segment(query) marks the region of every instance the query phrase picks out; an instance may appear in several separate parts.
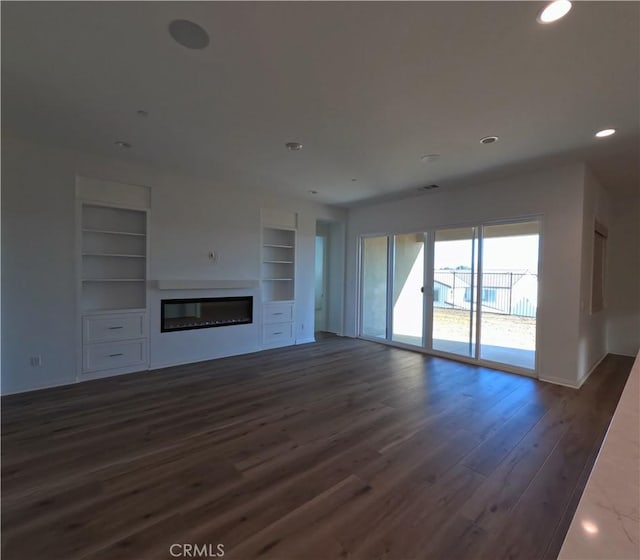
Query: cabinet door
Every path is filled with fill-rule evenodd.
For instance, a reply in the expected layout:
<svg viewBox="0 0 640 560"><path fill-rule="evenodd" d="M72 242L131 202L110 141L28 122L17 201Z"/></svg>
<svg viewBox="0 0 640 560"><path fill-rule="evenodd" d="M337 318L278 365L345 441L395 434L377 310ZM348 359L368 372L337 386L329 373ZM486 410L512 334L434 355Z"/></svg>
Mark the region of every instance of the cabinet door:
<svg viewBox="0 0 640 560"><path fill-rule="evenodd" d="M293 304L289 303L285 303L281 304L273 304L264 306L263 319L263 323L266 324L289 322L293 321Z"/></svg>
<svg viewBox="0 0 640 560"><path fill-rule="evenodd" d="M83 344L112 341L127 339L141 338L146 336L145 321L145 313L132 313L130 314L92 315L83 317Z"/></svg>
<svg viewBox="0 0 640 560"><path fill-rule="evenodd" d="M265 346L283 346L293 344L293 323L280 323L278 324L263 325L263 338Z"/></svg>
<svg viewBox="0 0 640 560"><path fill-rule="evenodd" d="M88 345L83 347L83 371L87 372L116 369L146 363L147 357L147 340L136 340L94 344Z"/></svg>

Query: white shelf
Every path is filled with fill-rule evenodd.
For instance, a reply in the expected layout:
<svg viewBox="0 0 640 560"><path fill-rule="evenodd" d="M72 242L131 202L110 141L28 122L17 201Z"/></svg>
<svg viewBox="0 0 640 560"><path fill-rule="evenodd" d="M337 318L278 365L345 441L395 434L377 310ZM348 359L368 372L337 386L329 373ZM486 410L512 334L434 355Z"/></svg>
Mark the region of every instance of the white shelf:
<svg viewBox="0 0 640 560"><path fill-rule="evenodd" d="M82 359L79 359L79 370L83 375L102 376L145 368L148 361L148 333L147 296L148 261L147 211L81 201L78 248L79 306L81 329Z"/></svg>
<svg viewBox="0 0 640 560"><path fill-rule="evenodd" d="M83 311L83 315L85 316L97 314L100 315L106 315L126 313L139 313L146 312L146 308L128 307L123 307L118 309L106 308L99 308L87 309Z"/></svg>
<svg viewBox="0 0 640 560"><path fill-rule="evenodd" d="M93 257L108 257L131 258L142 258L142 259L146 258L146 255L140 254L133 254L111 253L83 253L82 256Z"/></svg>
<svg viewBox="0 0 640 560"><path fill-rule="evenodd" d="M295 297L295 278L296 242L296 231L287 227L263 226L262 235L262 269L261 273L263 292L263 302L269 302L293 301Z"/></svg>
<svg viewBox="0 0 640 560"><path fill-rule="evenodd" d="M146 233L140 233L121 231L111 230L107 230L88 228L83 228L82 232L89 233L93 233L113 235L121 235L142 237L146 237Z"/></svg>
<svg viewBox="0 0 640 560"><path fill-rule="evenodd" d="M104 311L122 309L144 309L146 305L148 240L147 233L147 216L145 211L121 208L84 202L81 207L80 242L80 255L81 309L83 313L90 311Z"/></svg>
<svg viewBox="0 0 640 560"><path fill-rule="evenodd" d="M160 290L193 290L228 289L248 289L258 287L258 280L198 280L176 279L174 280L160 280L156 281L156 287Z"/></svg>
<svg viewBox="0 0 640 560"><path fill-rule="evenodd" d="M108 278L110 279L102 278L86 278L81 280L84 282L144 282L147 280L143 278Z"/></svg>
<svg viewBox="0 0 640 560"><path fill-rule="evenodd" d="M271 348L295 344L295 315L294 311L297 241L297 216L294 212L262 210L263 219L262 236L262 262L261 266L263 314L262 319L263 348Z"/></svg>

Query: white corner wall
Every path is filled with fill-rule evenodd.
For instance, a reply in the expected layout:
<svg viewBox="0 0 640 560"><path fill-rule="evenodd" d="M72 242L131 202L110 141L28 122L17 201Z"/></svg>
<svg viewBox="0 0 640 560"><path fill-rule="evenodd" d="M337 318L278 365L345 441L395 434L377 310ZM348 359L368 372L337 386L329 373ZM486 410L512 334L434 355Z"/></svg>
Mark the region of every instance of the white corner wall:
<svg viewBox="0 0 640 560"><path fill-rule="evenodd" d="M542 217L542 242L541 253L542 285L538 314L538 358L539 376L544 379L577 387L579 378L577 353L580 319L581 255L583 224L584 165L568 165L479 185L474 184L449 190L433 191L418 197L351 209L349 214L347 239L346 330L347 335L356 335L357 291L357 261L359 236L366 234L405 233L421 231L435 227L467 224L538 215Z"/></svg>
<svg viewBox="0 0 640 560"><path fill-rule="evenodd" d="M125 183L151 186L150 253L150 279L260 279L260 208L277 208L298 212L296 340L313 340L314 310L314 264L316 219L345 222L346 210L286 197L247 192L239 185L218 185L208 180L169 174L149 167L30 144L11 138L2 138L2 394L11 393L74 382L76 377L76 355L79 341L76 316L75 209L75 175ZM230 329L208 329L183 333L159 333L159 292L153 289L150 295L150 345L151 367L182 363L253 351L261 347L260 320L260 290L255 290L253 329L242 337L233 336ZM30 367L30 356L42 356L42 367ZM216 250L219 258L212 265L207 257L209 250Z"/></svg>
<svg viewBox="0 0 640 560"><path fill-rule="evenodd" d="M76 373L75 266L75 182L66 162L52 152L36 150L27 145L3 139L2 144L2 319L2 394L6 393L74 382ZM30 356L43 356L42 367L30 367Z"/></svg>
<svg viewBox="0 0 640 560"><path fill-rule="evenodd" d="M583 226L581 260L580 311L579 341L577 350L578 354L578 378L580 385L607 353L607 309L596 312L591 312L592 286L593 280L594 234L596 222L609 228L611 224L609 195L589 169L585 167L583 211Z"/></svg>
<svg viewBox="0 0 640 560"><path fill-rule="evenodd" d="M607 352L635 357L640 349L640 185L638 191L630 194L612 197L611 204L611 220L607 245L606 305L607 317Z"/></svg>

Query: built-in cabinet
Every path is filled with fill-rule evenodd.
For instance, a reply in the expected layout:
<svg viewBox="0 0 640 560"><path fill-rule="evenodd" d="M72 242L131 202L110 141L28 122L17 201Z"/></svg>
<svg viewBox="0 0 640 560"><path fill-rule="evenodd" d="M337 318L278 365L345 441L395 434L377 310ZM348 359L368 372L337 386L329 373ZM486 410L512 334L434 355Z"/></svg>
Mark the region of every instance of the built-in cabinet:
<svg viewBox="0 0 640 560"><path fill-rule="evenodd" d="M263 310L263 346L267 348L290 345L295 343L295 294L296 238L297 215L293 213L263 210L262 215L262 260L261 275Z"/></svg>
<svg viewBox="0 0 640 560"><path fill-rule="evenodd" d="M79 297L82 349L81 374L110 375L143 369L148 365L147 279L148 262L147 211L120 207L105 203L79 201L79 260L80 278Z"/></svg>

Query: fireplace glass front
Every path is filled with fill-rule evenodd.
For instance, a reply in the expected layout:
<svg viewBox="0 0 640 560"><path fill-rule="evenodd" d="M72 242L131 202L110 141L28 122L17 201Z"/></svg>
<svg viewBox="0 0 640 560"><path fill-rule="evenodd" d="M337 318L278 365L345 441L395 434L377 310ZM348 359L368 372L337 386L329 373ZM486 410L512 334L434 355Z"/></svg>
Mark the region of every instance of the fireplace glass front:
<svg viewBox="0 0 640 560"><path fill-rule="evenodd" d="M161 301L161 332L217 327L252 323L253 317L253 299L250 295L245 297L203 298L183 299L170 299Z"/></svg>

